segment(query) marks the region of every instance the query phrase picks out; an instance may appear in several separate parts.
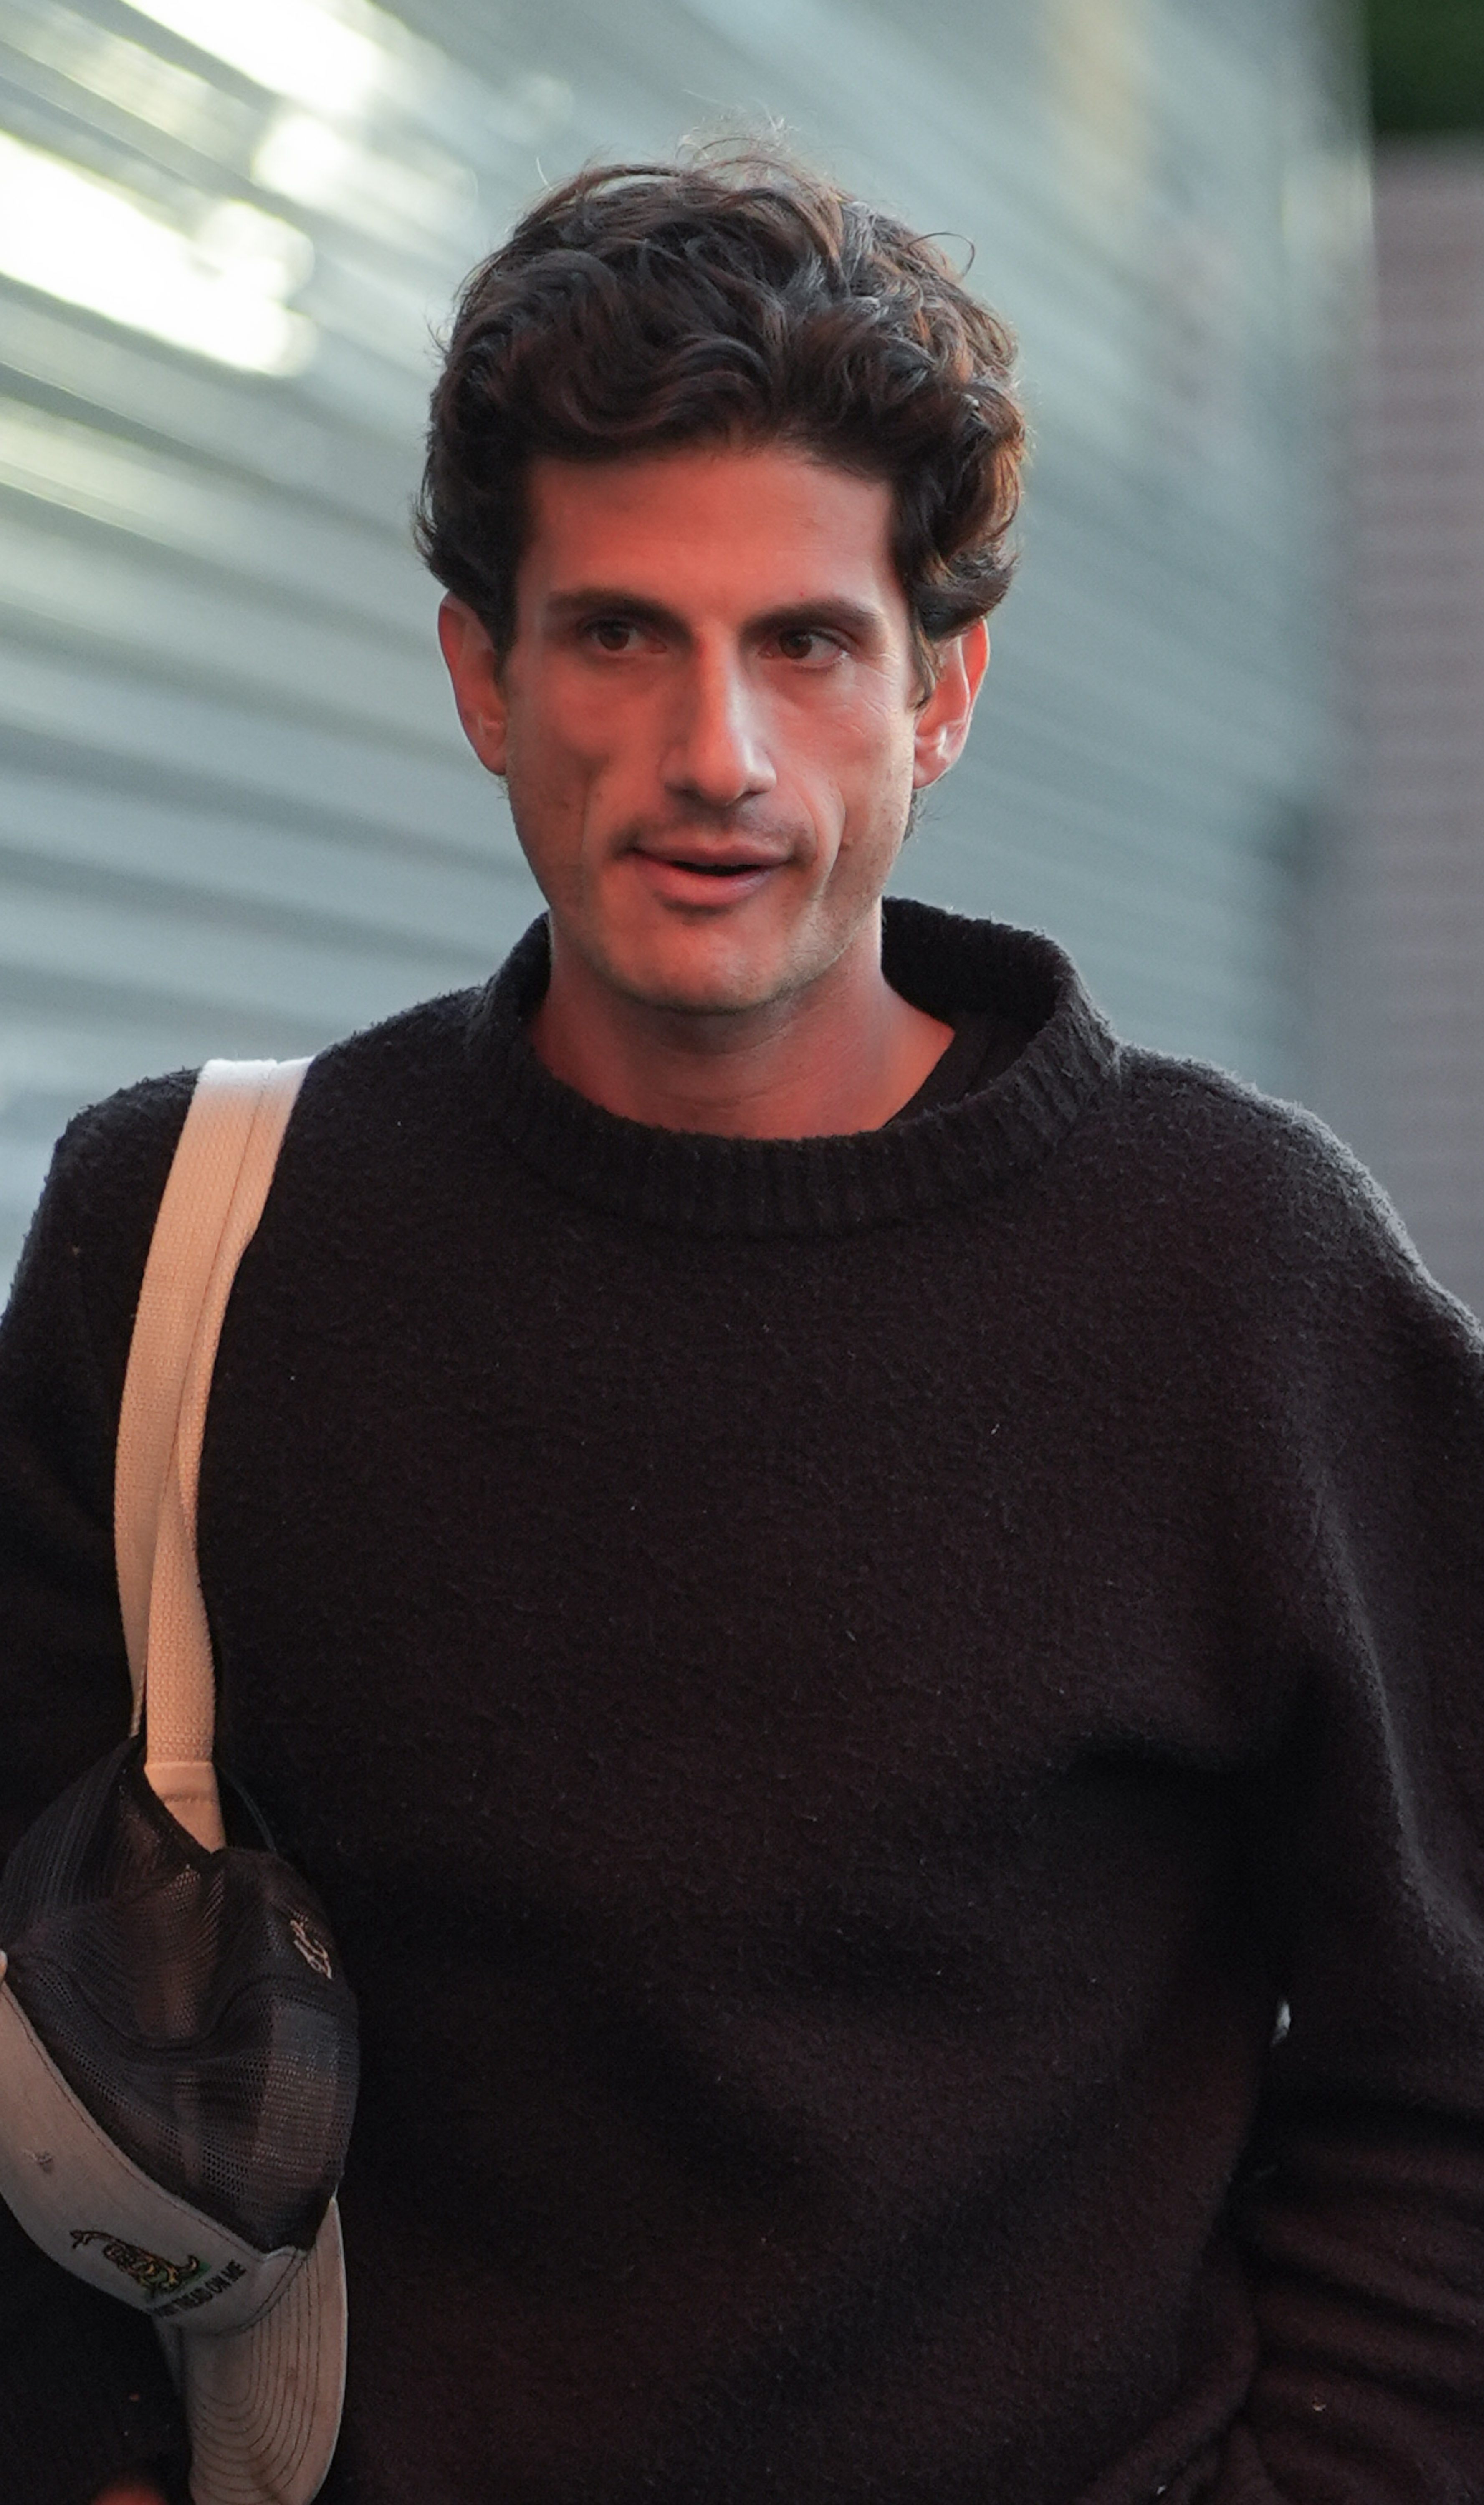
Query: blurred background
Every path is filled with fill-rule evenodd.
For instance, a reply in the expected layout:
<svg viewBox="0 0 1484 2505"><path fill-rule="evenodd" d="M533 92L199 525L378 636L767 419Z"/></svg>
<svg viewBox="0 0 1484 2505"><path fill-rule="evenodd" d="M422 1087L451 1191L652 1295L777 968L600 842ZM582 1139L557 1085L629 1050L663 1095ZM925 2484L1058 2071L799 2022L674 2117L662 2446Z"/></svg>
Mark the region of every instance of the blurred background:
<svg viewBox="0 0 1484 2505"><path fill-rule="evenodd" d="M897 883L941 902L1051 929L1125 1032L1315 1104L1375 1166L1445 1284L1484 1306L1484 0L0 0L0 1283L10 1270L56 1132L75 1108L140 1074L223 1054L302 1051L429 993L482 979L538 906L499 794L464 750L433 651L434 589L408 552L407 516L438 330L459 278L540 185L595 157L666 155L683 136L773 127L838 176L944 238L1018 333L1036 442L1018 585L996 622L994 668L971 749L909 844Z"/></svg>

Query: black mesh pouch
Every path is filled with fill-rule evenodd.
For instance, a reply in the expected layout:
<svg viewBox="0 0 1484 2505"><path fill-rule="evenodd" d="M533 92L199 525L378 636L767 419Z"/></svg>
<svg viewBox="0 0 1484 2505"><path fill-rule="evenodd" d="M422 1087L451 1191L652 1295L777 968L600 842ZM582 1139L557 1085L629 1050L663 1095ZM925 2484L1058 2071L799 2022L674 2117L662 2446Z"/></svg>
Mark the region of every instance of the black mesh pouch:
<svg viewBox="0 0 1484 2505"><path fill-rule="evenodd" d="M51 1805L13 1850L0 1880L0 1946L8 1959L5 1981L60 2073L111 2140L150 2177L263 2252L311 2244L344 2166L358 2081L357 2011L322 1907L307 1883L262 1841L204 1851L159 1801L145 1778L141 1741L124 1743ZM230 1833L240 1832L245 1812L222 1784Z"/></svg>

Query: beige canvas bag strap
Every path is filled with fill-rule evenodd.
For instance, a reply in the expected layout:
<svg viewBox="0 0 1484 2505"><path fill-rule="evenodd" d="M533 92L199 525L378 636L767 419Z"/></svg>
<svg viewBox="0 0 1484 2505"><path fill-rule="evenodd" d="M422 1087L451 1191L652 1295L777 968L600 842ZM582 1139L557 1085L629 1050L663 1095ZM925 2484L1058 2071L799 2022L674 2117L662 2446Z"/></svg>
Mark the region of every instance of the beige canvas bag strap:
<svg viewBox="0 0 1484 2505"><path fill-rule="evenodd" d="M205 1413L221 1325L238 1262L258 1224L306 1061L208 1064L199 1075L157 1217L134 1323L120 1421L116 1467L115 1542L119 1588L133 1693L133 1729L146 1728L146 1773L154 1790L203 1846L214 1851L224 1840L214 1770L215 1677L196 1563L196 1491Z"/></svg>

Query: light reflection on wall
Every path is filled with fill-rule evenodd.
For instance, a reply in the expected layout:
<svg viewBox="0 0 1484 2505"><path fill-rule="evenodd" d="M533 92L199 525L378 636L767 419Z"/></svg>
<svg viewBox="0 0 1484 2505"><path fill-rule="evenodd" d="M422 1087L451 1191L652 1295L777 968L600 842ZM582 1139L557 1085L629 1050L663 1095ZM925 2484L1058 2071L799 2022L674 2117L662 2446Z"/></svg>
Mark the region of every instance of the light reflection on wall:
<svg viewBox="0 0 1484 2505"><path fill-rule="evenodd" d="M242 200L222 199L209 204L189 232L167 222L121 188L0 132L0 269L12 279L147 334L240 369L280 375L300 370L315 350L315 328L287 302L314 268L313 247L302 232Z"/></svg>
<svg viewBox="0 0 1484 2505"><path fill-rule="evenodd" d="M286 376L323 360L327 391L336 396L337 341L358 352L354 375L339 374L341 399L363 382L362 358L424 375L428 330L481 239L477 165L559 128L571 105L564 83L539 72L515 73L503 88L476 79L370 0L137 0L138 40L50 0L0 0L4 69L31 106L0 133L0 272L28 287L240 370ZM385 415L406 414L408 395L384 377ZM54 126L48 146L23 127L39 111ZM187 48L216 74L167 54Z"/></svg>
<svg viewBox="0 0 1484 2505"><path fill-rule="evenodd" d="M429 631L430 590L407 547L406 512L436 328L463 272L536 176L534 149L570 116L569 88L519 51L483 78L367 0L0 0L0 1290L55 1132L73 1107L141 1072L225 1050L301 1048L407 999L480 973L529 908L523 873L484 783L457 751Z"/></svg>
<svg viewBox="0 0 1484 2505"><path fill-rule="evenodd" d="M132 0L139 13L226 63L262 87L339 119L361 118L381 97L398 89L416 98L441 84L444 60L432 47L418 43L396 18L363 0Z"/></svg>

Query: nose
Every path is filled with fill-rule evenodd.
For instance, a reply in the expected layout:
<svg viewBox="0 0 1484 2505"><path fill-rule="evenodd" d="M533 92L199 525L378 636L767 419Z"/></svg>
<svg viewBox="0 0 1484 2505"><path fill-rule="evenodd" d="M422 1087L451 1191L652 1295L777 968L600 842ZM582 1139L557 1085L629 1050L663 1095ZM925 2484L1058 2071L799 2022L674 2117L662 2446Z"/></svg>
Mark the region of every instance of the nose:
<svg viewBox="0 0 1484 2505"><path fill-rule="evenodd" d="M730 652L699 651L691 655L678 696L663 772L666 789L676 797L713 812L726 811L774 788L777 777L766 744L759 691L750 685L743 657Z"/></svg>

